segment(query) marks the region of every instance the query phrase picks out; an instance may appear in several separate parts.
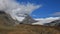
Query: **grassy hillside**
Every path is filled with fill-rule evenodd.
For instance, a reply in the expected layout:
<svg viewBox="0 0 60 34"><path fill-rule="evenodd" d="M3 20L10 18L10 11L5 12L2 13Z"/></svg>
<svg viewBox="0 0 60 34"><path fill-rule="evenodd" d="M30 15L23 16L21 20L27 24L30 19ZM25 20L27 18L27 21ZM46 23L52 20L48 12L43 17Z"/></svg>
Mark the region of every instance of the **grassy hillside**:
<svg viewBox="0 0 60 34"><path fill-rule="evenodd" d="M11 26L6 26L0 25L0 33L3 34L60 34L60 32L58 28L57 26L57 28L53 27L42 26L34 25L36 26L30 25L23 25Z"/></svg>
<svg viewBox="0 0 60 34"><path fill-rule="evenodd" d="M41 26L41 25L27 25L27 24L25 25L25 24L16 25L16 26L8 26L8 25L13 25L13 20L10 21L10 20L5 17L5 15L0 15L0 34L60 34L60 28L59 27L51 27L50 26L48 27L48 26ZM9 24L10 23L10 24ZM8 24L8 25L7 24Z"/></svg>

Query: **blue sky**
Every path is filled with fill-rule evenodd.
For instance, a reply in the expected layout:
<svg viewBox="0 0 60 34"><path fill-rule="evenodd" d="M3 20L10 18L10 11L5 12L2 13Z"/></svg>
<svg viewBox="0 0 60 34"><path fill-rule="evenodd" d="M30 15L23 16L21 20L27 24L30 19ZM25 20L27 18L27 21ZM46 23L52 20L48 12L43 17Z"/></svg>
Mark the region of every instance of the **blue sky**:
<svg viewBox="0 0 60 34"><path fill-rule="evenodd" d="M51 17L55 17L50 15L52 15L56 13L57 11L57 13L60 12L60 0L17 0L18 3L24 2L24 4L29 2L32 3L37 4L35 5L40 5L41 3L42 7L32 12L31 16L34 18L40 18ZM60 15L59 14L59 16L60 16ZM57 17L57 16L56 15L56 17Z"/></svg>

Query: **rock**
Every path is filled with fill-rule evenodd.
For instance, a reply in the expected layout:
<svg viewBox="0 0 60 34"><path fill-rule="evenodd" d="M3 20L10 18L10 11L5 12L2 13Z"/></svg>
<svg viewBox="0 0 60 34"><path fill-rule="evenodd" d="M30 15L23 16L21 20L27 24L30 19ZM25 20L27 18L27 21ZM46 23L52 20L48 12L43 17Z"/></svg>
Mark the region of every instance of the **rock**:
<svg viewBox="0 0 60 34"><path fill-rule="evenodd" d="M32 17L27 14L25 15L28 15L24 17L26 18L19 24L31 24L39 21L34 20Z"/></svg>
<svg viewBox="0 0 60 34"><path fill-rule="evenodd" d="M16 22L19 22L17 20L13 20L10 15L9 15L2 11L0 11L0 24L7 25L16 25Z"/></svg>

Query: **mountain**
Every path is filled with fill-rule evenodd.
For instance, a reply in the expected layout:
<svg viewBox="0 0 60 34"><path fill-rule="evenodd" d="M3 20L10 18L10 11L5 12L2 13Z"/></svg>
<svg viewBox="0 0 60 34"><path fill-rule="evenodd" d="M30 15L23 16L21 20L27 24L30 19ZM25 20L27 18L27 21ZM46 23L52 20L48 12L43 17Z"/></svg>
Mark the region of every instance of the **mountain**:
<svg viewBox="0 0 60 34"><path fill-rule="evenodd" d="M31 24L36 22L38 22L33 19L33 18L26 14L26 15L23 21L21 22L20 22L17 20L12 19L10 15L6 14L4 11L0 11L0 17L1 21L5 21L2 23L8 25L13 25L24 24ZM6 22L7 22L7 23L6 24Z"/></svg>
<svg viewBox="0 0 60 34"><path fill-rule="evenodd" d="M30 17L29 19L28 19L27 15L26 17L23 21L23 24L17 25L15 24L20 23L16 20L13 20L9 15L2 11L0 11L0 34L60 34L60 27L56 27L48 26L36 25L32 25L29 23L29 22ZM26 24L24 24L24 21L27 17L28 20L27 21L26 19L27 23L25 21ZM32 21L30 20L32 22L36 22L32 19ZM17 26L12 26L15 25ZM31 25L27 25L29 24Z"/></svg>
<svg viewBox="0 0 60 34"><path fill-rule="evenodd" d="M19 24L31 24L37 22L39 21L34 20L32 17L27 14L26 13L25 19Z"/></svg>
<svg viewBox="0 0 60 34"><path fill-rule="evenodd" d="M13 20L10 16L3 11L0 11L0 24L5 25L15 25L17 21L18 24L18 21L17 20Z"/></svg>
<svg viewBox="0 0 60 34"><path fill-rule="evenodd" d="M55 20L49 23L44 24L44 25L49 26L60 26L60 19L56 20Z"/></svg>

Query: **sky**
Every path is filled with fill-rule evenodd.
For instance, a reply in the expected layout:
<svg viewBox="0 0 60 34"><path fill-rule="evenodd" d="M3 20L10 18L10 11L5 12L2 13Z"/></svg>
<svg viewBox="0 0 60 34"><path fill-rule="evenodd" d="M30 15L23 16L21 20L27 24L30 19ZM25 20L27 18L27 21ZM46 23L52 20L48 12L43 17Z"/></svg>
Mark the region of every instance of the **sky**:
<svg viewBox="0 0 60 34"><path fill-rule="evenodd" d="M14 20L23 21L26 15L24 14L28 14L33 18L39 22L33 23L34 24L42 24L43 25L45 23L50 23L52 21L60 19L60 0L0 0L0 10L2 10L6 13L10 15Z"/></svg>
<svg viewBox="0 0 60 34"><path fill-rule="evenodd" d="M29 3L27 2L34 3L36 5L41 5L41 7L35 10L30 14L32 16L30 17L36 18L40 18L53 17L59 17L60 15L60 0L15 0L19 3L25 2L24 3L24 4Z"/></svg>
<svg viewBox="0 0 60 34"><path fill-rule="evenodd" d="M41 7L41 5L36 5L32 3L28 2L27 4L23 2L24 3L13 0L0 0L0 10L3 11L11 16L12 19L20 21L21 20L22 21L26 15L26 14L30 14L35 10Z"/></svg>

